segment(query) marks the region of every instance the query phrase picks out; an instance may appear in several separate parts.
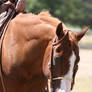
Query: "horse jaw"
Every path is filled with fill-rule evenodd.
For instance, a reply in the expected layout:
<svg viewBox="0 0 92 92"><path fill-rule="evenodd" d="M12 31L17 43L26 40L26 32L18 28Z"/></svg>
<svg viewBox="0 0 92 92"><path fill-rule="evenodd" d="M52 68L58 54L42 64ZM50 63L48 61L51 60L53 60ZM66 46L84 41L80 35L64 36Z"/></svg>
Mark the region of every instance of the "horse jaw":
<svg viewBox="0 0 92 92"><path fill-rule="evenodd" d="M69 60L70 62L70 67L68 73L63 77L66 79L67 79L67 78L72 80L73 72L74 65L75 63L76 57L74 52L72 52L72 54ZM71 92L71 82L69 80L61 80L61 82L60 89L56 89L58 90L55 92Z"/></svg>

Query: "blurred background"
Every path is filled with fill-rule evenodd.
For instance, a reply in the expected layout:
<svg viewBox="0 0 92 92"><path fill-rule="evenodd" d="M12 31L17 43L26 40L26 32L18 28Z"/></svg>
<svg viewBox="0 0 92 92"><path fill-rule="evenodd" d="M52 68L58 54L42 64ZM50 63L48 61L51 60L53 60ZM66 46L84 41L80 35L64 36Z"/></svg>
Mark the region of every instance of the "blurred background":
<svg viewBox="0 0 92 92"><path fill-rule="evenodd" d="M39 13L44 10L46 10L50 12L52 16L54 16L58 18L66 24L68 28L72 30L73 31L77 32L82 30L84 28L88 26L90 26L90 28L86 35L85 36L80 42L79 44L80 48L80 56L81 60L80 58L79 68L78 72L76 76L76 80L74 88L72 92L92 92L92 0L27 0L27 12L35 13L35 14Z"/></svg>

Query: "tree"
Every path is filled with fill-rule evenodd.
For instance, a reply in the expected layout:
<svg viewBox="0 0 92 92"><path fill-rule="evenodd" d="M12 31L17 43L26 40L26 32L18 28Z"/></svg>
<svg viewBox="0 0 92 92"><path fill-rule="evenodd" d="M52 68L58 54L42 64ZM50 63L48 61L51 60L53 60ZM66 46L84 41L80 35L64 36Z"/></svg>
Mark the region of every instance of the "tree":
<svg viewBox="0 0 92 92"><path fill-rule="evenodd" d="M87 25L92 25L92 0L28 0L27 4L27 6L28 4L27 9L29 12L38 13L43 10L49 10L52 15L57 17L63 21L64 22L66 22L70 24L82 26Z"/></svg>

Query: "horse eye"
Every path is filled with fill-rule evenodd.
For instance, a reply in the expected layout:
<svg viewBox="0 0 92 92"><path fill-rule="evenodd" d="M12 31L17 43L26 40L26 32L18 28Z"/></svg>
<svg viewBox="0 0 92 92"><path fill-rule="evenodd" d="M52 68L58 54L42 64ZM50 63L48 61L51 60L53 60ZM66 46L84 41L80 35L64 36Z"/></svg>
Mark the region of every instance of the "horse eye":
<svg viewBox="0 0 92 92"><path fill-rule="evenodd" d="M77 65L80 60L80 57L79 55L76 59Z"/></svg>
<svg viewBox="0 0 92 92"><path fill-rule="evenodd" d="M71 47L71 43L69 43L69 47Z"/></svg>
<svg viewBox="0 0 92 92"><path fill-rule="evenodd" d="M59 56L55 56L54 59L54 60L58 62L59 60L60 62L60 57Z"/></svg>
<svg viewBox="0 0 92 92"><path fill-rule="evenodd" d="M54 59L56 64L60 64L63 63L63 58L62 60L60 56L55 56Z"/></svg>
<svg viewBox="0 0 92 92"><path fill-rule="evenodd" d="M63 49L63 46L61 44L60 47L59 47L55 50L59 53L60 51L60 54Z"/></svg>

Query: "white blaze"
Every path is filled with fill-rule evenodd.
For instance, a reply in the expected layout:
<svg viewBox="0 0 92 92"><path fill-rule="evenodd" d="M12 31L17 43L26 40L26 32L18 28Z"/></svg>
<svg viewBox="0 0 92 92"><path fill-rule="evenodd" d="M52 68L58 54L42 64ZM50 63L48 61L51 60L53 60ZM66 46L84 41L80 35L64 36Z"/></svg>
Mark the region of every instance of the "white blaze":
<svg viewBox="0 0 92 92"><path fill-rule="evenodd" d="M69 60L70 62L70 67L68 73L63 77L66 79L67 79L67 78L72 80L73 72L73 68L75 63L76 57L74 52L72 52L72 54ZM59 88L57 92L70 92L71 90L71 82L69 80L61 80L61 84L60 89Z"/></svg>
<svg viewBox="0 0 92 92"><path fill-rule="evenodd" d="M65 92L65 90L63 90L59 89L58 92Z"/></svg>

